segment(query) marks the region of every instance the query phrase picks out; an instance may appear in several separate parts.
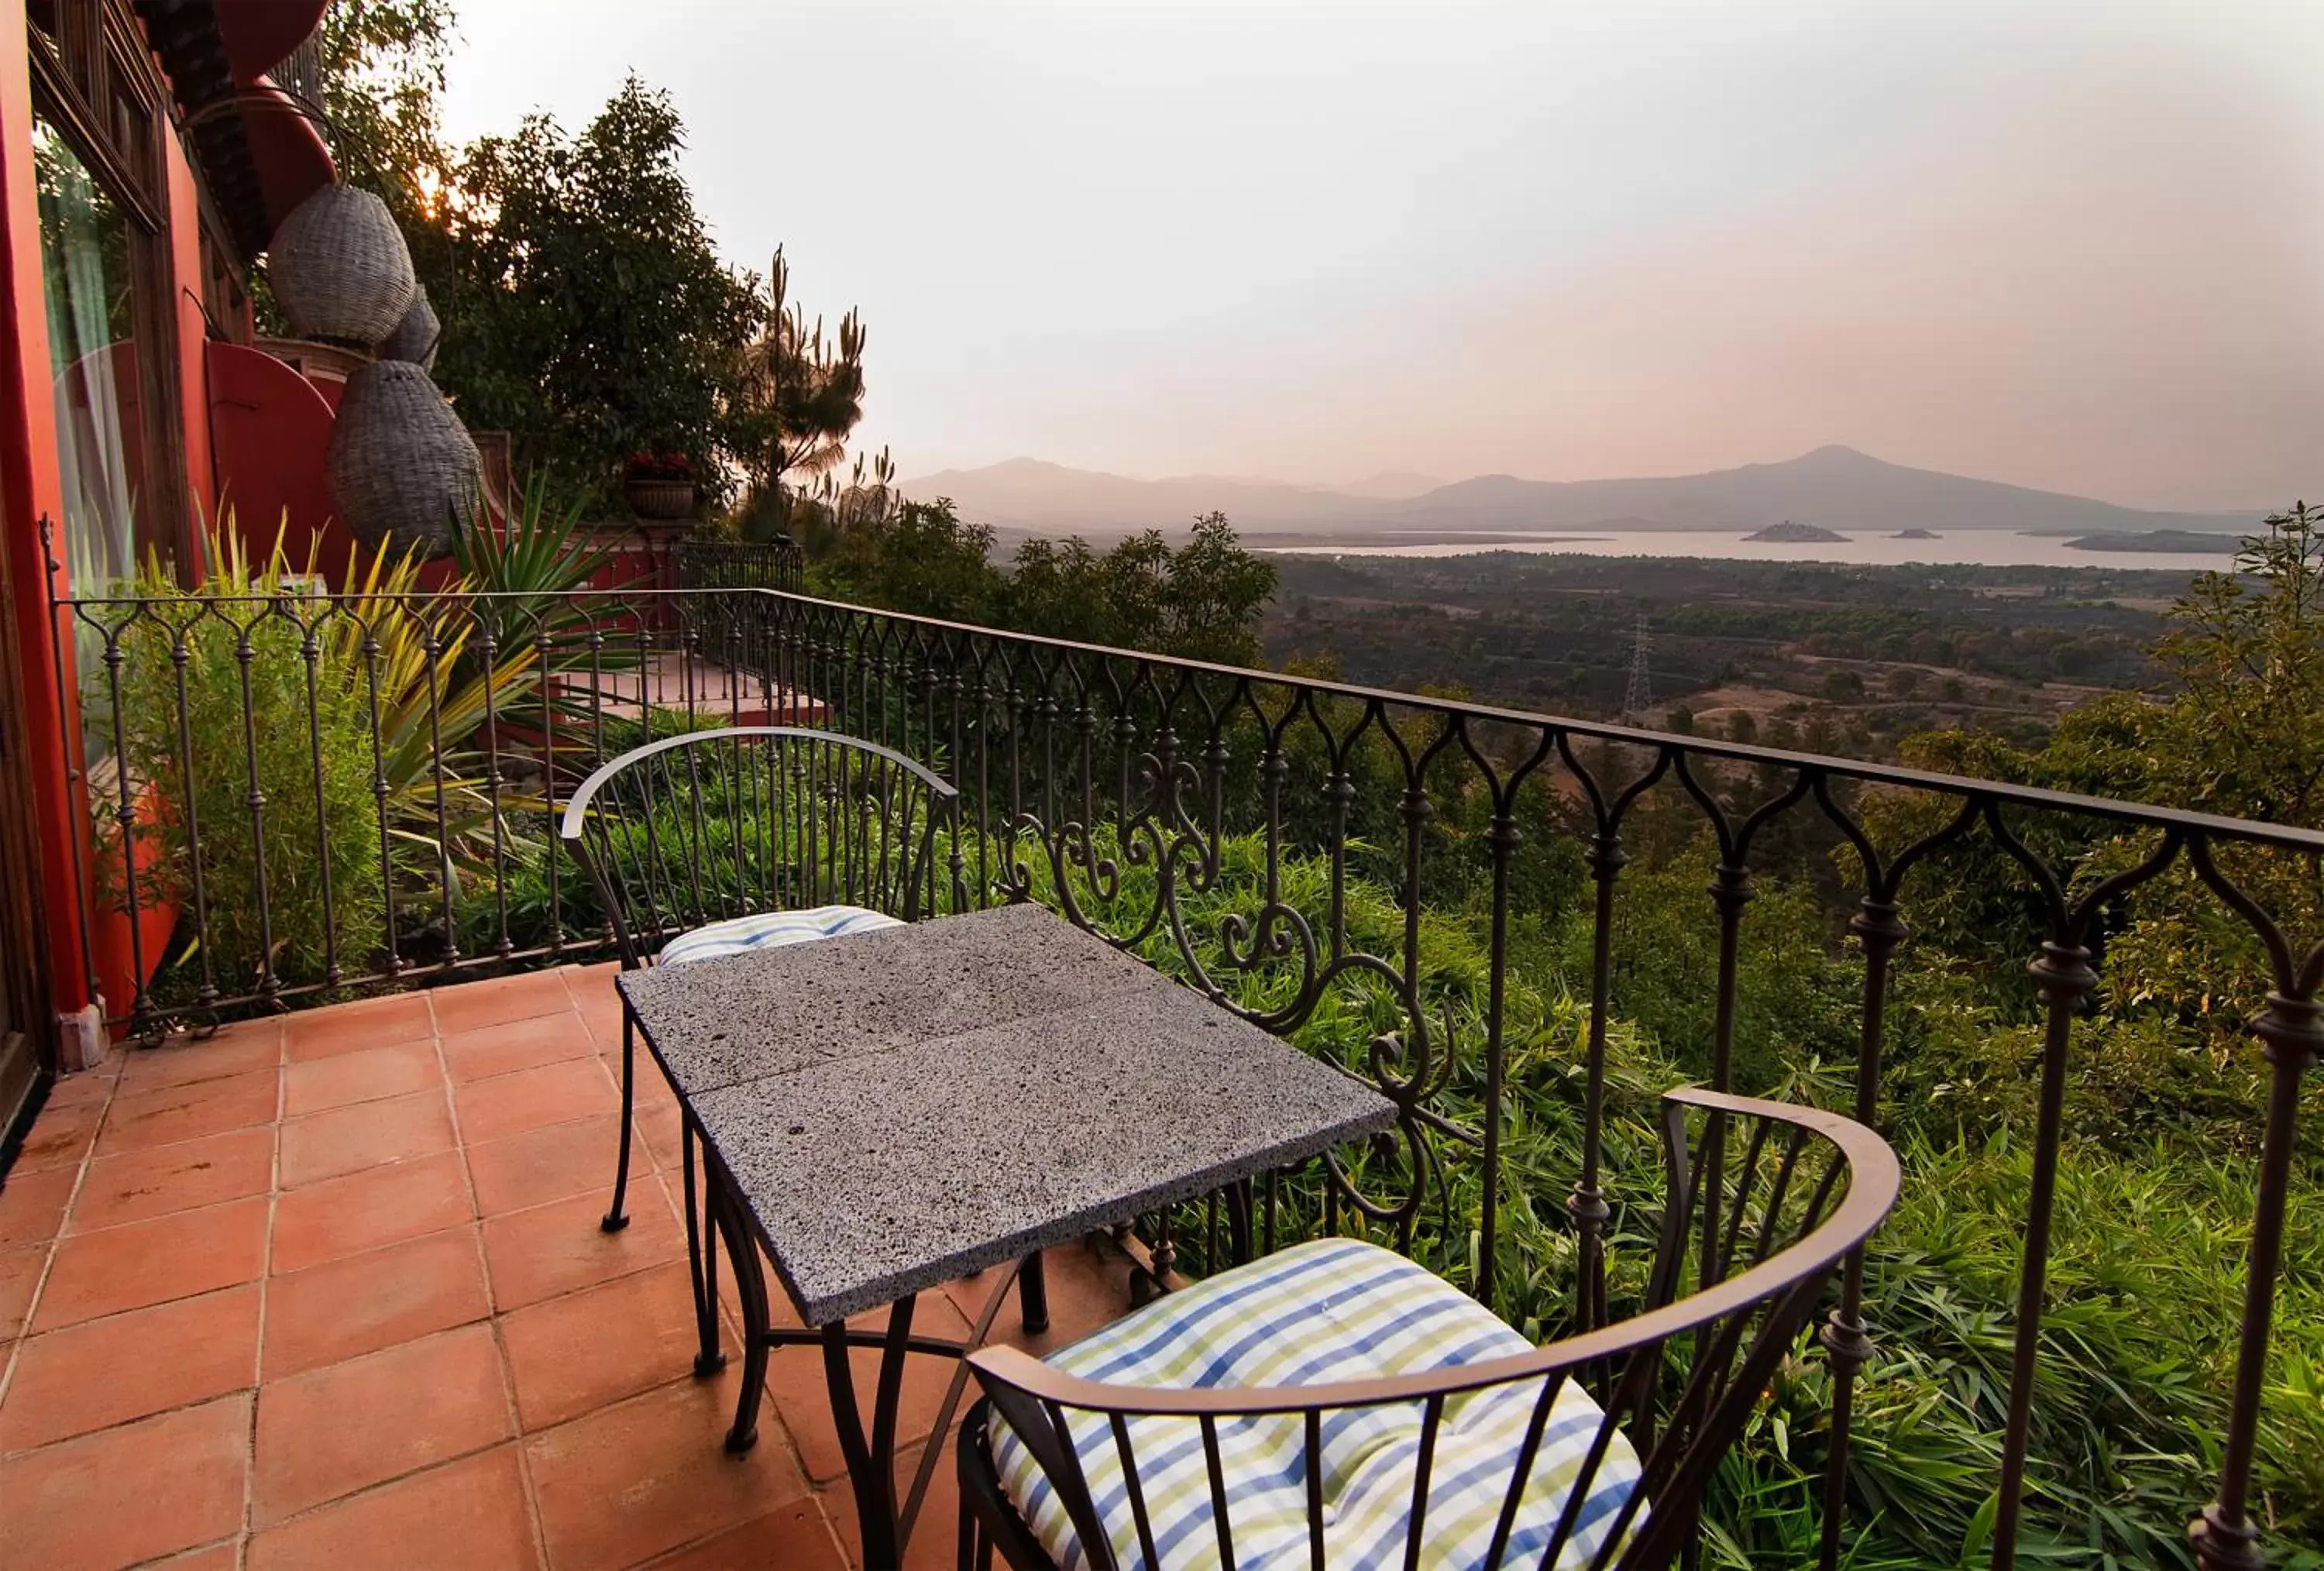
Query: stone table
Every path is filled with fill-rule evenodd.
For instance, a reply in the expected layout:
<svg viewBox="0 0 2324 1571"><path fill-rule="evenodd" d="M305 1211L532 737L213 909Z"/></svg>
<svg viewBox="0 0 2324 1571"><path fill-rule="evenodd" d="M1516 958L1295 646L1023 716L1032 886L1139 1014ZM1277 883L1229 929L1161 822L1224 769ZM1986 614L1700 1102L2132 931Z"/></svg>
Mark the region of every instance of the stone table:
<svg viewBox="0 0 2324 1571"><path fill-rule="evenodd" d="M751 1445L770 1346L819 1339L871 1566L896 1564L939 1447L931 1446L899 1520L893 1482L895 1410L907 1353L963 1354L968 1348L909 1334L918 1292L1007 1261L1029 1262L1016 1277L1028 1329L1044 1321L1038 1250L1296 1162L1394 1123L1394 1105L1368 1085L1308 1056L1038 905L1024 904L619 977L623 1003L705 1143L713 1218L734 1261L745 1322L744 1375L730 1448ZM872 1425L865 1436L847 1350L872 1343L883 1349ZM772 1328L759 1260L763 1250L809 1331ZM885 1331L850 1331L846 1317L891 1304ZM971 1338L982 1338L1008 1286L1005 1279ZM938 1435L964 1382L956 1373Z"/></svg>

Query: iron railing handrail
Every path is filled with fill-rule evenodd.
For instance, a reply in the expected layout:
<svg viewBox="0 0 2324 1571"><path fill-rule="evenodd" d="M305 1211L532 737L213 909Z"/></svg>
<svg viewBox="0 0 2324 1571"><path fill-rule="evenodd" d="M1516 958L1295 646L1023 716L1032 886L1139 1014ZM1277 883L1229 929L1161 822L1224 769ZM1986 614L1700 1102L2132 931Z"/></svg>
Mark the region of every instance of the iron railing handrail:
<svg viewBox="0 0 2324 1571"><path fill-rule="evenodd" d="M1393 705L1401 709L1532 727L1549 726L1579 738L1699 754L1731 762L1822 774L1893 787L1983 797L2025 808L2095 816L2143 827L2193 833L2293 850L2324 853L2324 832L2184 809L2175 809L1821 754L1769 748L1305 676L1044 636L828 600L790 591L750 588L737 593L765 596L818 610L850 615L872 615L948 634L1045 648L1065 654L1127 661L1204 676L1298 689L1360 702Z"/></svg>
<svg viewBox="0 0 2324 1571"><path fill-rule="evenodd" d="M2090 816L2132 826L2324 854L2324 830L1899 766L1649 729L1039 635L822 599L798 592L769 588L666 589L622 587L575 591L573 595L682 604L707 594L764 596L842 615L869 615L948 634L1038 647L1066 654L1133 661L1198 675L1288 688L1366 703L1391 704L1402 709L1531 727L1548 726L1575 737L1706 756L1729 762L1821 775L1955 796L1972 795L2028 809ZM57 598L55 609L234 605L265 606L281 603L540 601L539 592L440 590L403 593L333 593L323 596L78 596Z"/></svg>

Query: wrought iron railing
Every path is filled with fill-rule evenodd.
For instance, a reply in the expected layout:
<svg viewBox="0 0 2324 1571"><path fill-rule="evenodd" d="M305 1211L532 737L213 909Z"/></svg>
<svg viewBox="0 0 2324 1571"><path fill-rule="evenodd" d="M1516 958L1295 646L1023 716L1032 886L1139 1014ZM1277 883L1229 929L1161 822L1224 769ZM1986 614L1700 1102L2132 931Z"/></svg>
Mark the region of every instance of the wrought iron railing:
<svg viewBox="0 0 2324 1571"><path fill-rule="evenodd" d="M804 586L804 560L798 544L786 535L761 541L686 540L677 548L678 587L688 590L740 589L771 589L798 593Z"/></svg>
<svg viewBox="0 0 2324 1571"><path fill-rule="evenodd" d="M809 722L882 744L932 765L960 790L957 830L928 869L927 906L951 905L936 868L958 865L972 905L1033 897L1379 1085L1403 1112L1396 1140L1333 1161L1304 1197L1323 1227L1363 1230L1427 1261L1519 1326L1586 1329L1618 1314L1626 1288L1608 1257L1636 1213L1620 1182L1631 1111L1683 1070L1720 1091L1826 1095L1868 1122L1894 1113L1896 996L1916 964L1907 916L1943 916L1976 941L1944 965L2026 968L2018 1013L1991 1026L2026 1033L2030 1106L1986 1132L2024 1156L2020 1248L1990 1302L1961 1302L1963 1363L1944 1390L1989 1429L1990 1452L1950 1459L1990 1492L1959 1553L2002 1567L2054 1547L2066 1481L2036 1445L2058 1338L2077 1335L2052 1270L2072 1234L2059 1212L2070 1078L2132 903L2158 900L2257 967L2249 1036L2265 1056L2234 1193L2249 1195L2238 1301L2216 1304L2216 1367L2168 1372L2218 1386L2217 1422L2182 1437L2200 1517L2186 1542L2139 1541L2127 1558L2180 1557L2209 1571L2270 1563L2260 1535L2304 1465L2262 1448L2262 1409L2314 1380L2270 1363L2278 1294L2291 1282L2313 1314L2315 1252L2287 1274L2285 1243L2311 1227L2318 1162L2303 1077L2324 1045L2324 948L2288 925L2310 913L2324 834L1024 636L739 587L704 564L683 590L597 593L512 608L487 596L64 600L55 606L60 661L78 663L91 834L79 944L121 1021L143 1030L502 966L606 954L604 919L550 849L549 820L581 771L659 729L729 721ZM1887 1474L1916 1417L1861 1400L1881 1382L1883 1292L1932 1267L1875 1252L1852 1260L1800 1379L1819 1393L1803 1508L1820 1521L1801 1557L1836 1566L1882 1517L1914 1509ZM1757 902L1779 896L1820 971L1774 984L1840 997L1834 1064L1802 1071L1746 986ZM1692 945L1702 954L1696 1010L1646 1045L1623 1017L1638 974ZM1215 1254L1216 1206L1155 1218L1148 1238L1160 1268ZM1676 916L1639 898L1692 865L1709 888Z"/></svg>

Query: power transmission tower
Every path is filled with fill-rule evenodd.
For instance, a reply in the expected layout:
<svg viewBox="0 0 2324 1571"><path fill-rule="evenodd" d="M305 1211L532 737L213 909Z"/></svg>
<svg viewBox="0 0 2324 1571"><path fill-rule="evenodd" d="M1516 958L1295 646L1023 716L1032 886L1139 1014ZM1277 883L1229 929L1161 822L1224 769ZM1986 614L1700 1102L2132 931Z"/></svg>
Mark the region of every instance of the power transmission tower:
<svg viewBox="0 0 2324 1571"><path fill-rule="evenodd" d="M1646 618L1641 613L1636 623L1633 651L1626 694L1620 717L1623 724L1643 725L1652 706L1649 659L1651 642Z"/></svg>

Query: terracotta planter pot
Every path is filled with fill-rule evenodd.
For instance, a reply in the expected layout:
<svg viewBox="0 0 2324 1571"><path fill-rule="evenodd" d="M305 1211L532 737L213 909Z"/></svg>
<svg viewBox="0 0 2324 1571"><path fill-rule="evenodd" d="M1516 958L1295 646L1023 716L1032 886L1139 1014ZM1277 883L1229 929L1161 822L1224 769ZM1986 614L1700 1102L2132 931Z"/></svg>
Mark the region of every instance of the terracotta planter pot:
<svg viewBox="0 0 2324 1571"><path fill-rule="evenodd" d="M697 494L693 481L633 478L625 483L625 498L633 514L642 519L671 521L691 518Z"/></svg>

